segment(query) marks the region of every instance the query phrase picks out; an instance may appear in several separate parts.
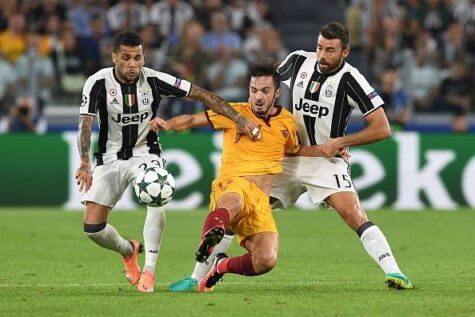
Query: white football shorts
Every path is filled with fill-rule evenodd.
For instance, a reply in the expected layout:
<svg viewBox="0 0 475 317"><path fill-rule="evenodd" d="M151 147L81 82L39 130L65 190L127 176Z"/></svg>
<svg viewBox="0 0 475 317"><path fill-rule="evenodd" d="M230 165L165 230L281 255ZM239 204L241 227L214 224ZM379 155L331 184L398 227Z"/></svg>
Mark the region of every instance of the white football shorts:
<svg viewBox="0 0 475 317"><path fill-rule="evenodd" d="M273 176L273 183L270 196L279 200L272 204L272 208L287 208L294 205L298 199L303 193L308 192L312 202L316 205L322 203L326 198L335 193L348 191L355 192L355 188L349 172L349 165L340 158L327 158L319 157L285 156L282 162L283 172Z"/></svg>
<svg viewBox="0 0 475 317"><path fill-rule="evenodd" d="M164 168L164 159L157 155L147 153L142 156L136 156L132 157L127 160L116 160L112 162L94 167L93 172L93 180L92 185L89 191L83 195L82 200L83 204L88 201L113 208L120 199L130 183L134 181L138 174L146 168L154 166L158 166Z"/></svg>

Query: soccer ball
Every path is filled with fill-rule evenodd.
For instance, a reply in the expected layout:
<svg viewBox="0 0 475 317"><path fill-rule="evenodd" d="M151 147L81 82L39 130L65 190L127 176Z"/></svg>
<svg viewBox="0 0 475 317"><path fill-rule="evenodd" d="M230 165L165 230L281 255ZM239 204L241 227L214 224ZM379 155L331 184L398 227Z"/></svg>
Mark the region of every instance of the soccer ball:
<svg viewBox="0 0 475 317"><path fill-rule="evenodd" d="M133 185L135 193L141 203L154 207L163 206L167 204L172 198L175 191L175 181L172 175L165 169L158 167L149 167L142 171L137 177Z"/></svg>

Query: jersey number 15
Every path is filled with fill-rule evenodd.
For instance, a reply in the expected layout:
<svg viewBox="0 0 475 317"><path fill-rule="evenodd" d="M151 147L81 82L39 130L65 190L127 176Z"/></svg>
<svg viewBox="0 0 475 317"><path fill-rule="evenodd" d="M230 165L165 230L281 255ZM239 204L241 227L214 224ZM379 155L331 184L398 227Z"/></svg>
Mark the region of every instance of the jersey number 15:
<svg viewBox="0 0 475 317"><path fill-rule="evenodd" d="M340 175L334 174L334 175L338 188L342 188L342 186L343 185L344 188L350 188L352 187L351 180L350 180L348 175L344 174ZM345 184L341 184L344 182Z"/></svg>

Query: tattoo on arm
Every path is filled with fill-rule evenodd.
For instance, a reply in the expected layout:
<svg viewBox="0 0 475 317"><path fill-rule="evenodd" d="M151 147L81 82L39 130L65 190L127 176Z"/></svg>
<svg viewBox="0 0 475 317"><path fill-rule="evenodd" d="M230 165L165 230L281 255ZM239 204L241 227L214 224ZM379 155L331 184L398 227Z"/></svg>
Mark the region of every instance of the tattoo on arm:
<svg viewBox="0 0 475 317"><path fill-rule="evenodd" d="M77 141L78 149L81 161L84 162L89 162L89 155L91 142L91 138L92 126L94 119L94 117L89 115L80 115L79 126L78 137Z"/></svg>
<svg viewBox="0 0 475 317"><path fill-rule="evenodd" d="M190 92L188 97L202 102L206 104L210 109L219 114L225 116L235 122L238 128L244 128L246 122L246 118L241 114L235 110L222 98L217 95L198 86L192 85Z"/></svg>

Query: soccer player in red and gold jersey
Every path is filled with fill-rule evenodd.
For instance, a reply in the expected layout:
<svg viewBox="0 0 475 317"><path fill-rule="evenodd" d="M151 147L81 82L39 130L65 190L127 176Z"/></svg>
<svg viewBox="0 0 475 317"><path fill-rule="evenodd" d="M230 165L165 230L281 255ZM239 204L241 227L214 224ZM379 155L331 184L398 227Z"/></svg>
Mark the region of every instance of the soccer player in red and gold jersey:
<svg viewBox="0 0 475 317"><path fill-rule="evenodd" d="M275 106L275 100L280 94L276 62L271 59L266 59L250 66L249 102L229 104L236 110L247 118L260 123L260 141L255 142L245 139L235 140L235 126L232 121L211 111L190 115L181 115L167 121L157 118L150 123L152 130L170 130L180 131L201 126L210 125L217 130L223 130L223 141L222 164L217 178L213 181L210 196L210 212L205 221L201 236L201 241L195 255L198 262L205 262L211 254L213 249L222 240L226 228L231 228L238 237L238 241L248 252L241 256L228 258L224 253L217 254L210 272L198 283L198 291L206 292L212 290L219 279L226 273L253 276L263 274L273 269L276 264L279 246L279 237L269 201L269 196L272 183L272 176L282 171L281 162L285 154L292 155L319 156L321 152L319 146L300 146L297 135L296 121L291 113L281 106Z"/></svg>

